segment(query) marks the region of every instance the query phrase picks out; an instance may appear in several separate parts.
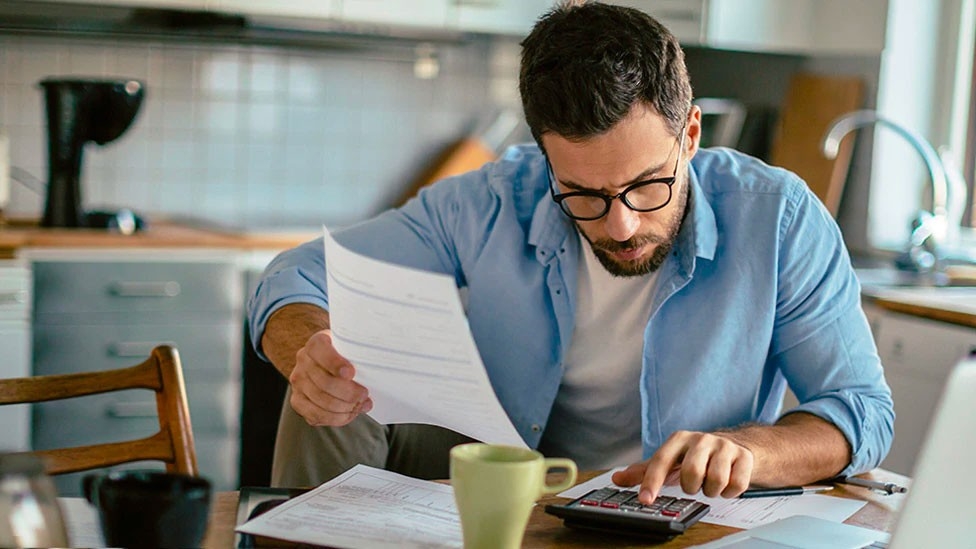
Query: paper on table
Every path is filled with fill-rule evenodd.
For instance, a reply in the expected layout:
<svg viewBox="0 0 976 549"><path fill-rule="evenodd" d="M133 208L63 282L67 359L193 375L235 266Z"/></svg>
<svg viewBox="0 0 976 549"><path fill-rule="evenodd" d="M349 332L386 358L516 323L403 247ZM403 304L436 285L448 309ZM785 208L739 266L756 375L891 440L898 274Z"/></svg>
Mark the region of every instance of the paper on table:
<svg viewBox="0 0 976 549"><path fill-rule="evenodd" d="M77 497L59 497L58 501L64 517L70 547L104 547L105 543L102 533L97 510L83 498Z"/></svg>
<svg viewBox="0 0 976 549"><path fill-rule="evenodd" d="M424 481L363 465L357 465L345 473L309 492L280 505L238 527L238 532L301 543L353 549L363 548L462 547L461 526L450 486L429 481Z"/></svg>
<svg viewBox="0 0 976 549"><path fill-rule="evenodd" d="M791 496L755 498L712 498L704 496L701 492L692 496L684 493L679 486L668 485L662 488L661 495L695 499L706 503L711 506L708 514L700 520L703 522L739 528L752 528L773 522L779 519L795 515L806 515L837 522L844 521L865 505L864 501L814 494ZM558 496L575 499L595 489L606 487L620 488L611 481L611 473L623 468L616 468L559 494Z"/></svg>
<svg viewBox="0 0 976 549"><path fill-rule="evenodd" d="M496 397L469 329L454 280L448 276L404 267L362 256L338 244L323 226L327 266L327 278L332 336L336 350L357 367L356 381L368 388L374 406L369 415L380 423L421 423L442 426L484 442L526 446Z"/></svg>

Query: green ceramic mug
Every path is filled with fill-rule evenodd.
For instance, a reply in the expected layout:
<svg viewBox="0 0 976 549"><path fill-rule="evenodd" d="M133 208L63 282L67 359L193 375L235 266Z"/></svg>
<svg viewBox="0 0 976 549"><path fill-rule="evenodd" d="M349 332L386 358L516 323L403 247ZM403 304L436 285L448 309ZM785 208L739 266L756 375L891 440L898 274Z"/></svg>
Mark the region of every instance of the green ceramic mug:
<svg viewBox="0 0 976 549"><path fill-rule="evenodd" d="M506 549L519 547L533 506L542 495L558 493L574 485L577 477L577 466L572 460L561 458L546 458L537 451L517 447L479 443L457 445L450 451L450 475L461 523L465 549ZM553 469L566 470L566 478L560 483L551 485L546 483L546 474Z"/></svg>

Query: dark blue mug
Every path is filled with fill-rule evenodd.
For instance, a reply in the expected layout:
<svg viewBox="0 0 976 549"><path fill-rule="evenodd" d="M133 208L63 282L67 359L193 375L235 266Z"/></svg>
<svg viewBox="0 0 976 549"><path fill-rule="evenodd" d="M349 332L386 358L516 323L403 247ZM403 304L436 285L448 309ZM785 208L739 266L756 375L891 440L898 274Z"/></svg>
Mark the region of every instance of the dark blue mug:
<svg viewBox="0 0 976 549"><path fill-rule="evenodd" d="M125 470L102 474L88 474L81 480L85 498L97 508L105 541L108 546L131 548L153 547L157 548L200 547L207 528L212 490L210 482L206 478L149 470Z"/></svg>

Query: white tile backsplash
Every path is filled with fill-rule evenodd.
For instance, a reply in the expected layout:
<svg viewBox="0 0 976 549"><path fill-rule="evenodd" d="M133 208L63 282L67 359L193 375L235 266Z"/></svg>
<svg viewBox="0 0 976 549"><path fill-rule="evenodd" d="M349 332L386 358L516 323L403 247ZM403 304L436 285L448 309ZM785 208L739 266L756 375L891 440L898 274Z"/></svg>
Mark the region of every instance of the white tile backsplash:
<svg viewBox="0 0 976 549"><path fill-rule="evenodd" d="M251 225L342 224L357 221L385 209L437 153L503 106L518 108L518 97L511 91L517 77L518 44L494 44L482 36L468 42L439 46L440 75L434 80L415 79L410 49L385 44L362 50L280 48L265 46L182 44L102 38L77 38L0 34L0 124L11 138L12 165L46 182L46 117L38 81L51 75L135 78L146 82L146 100L128 132L103 148L90 143L85 150L82 193L86 208L129 207L151 215L193 216L217 222ZM41 216L44 197L14 181L8 212L18 216Z"/></svg>

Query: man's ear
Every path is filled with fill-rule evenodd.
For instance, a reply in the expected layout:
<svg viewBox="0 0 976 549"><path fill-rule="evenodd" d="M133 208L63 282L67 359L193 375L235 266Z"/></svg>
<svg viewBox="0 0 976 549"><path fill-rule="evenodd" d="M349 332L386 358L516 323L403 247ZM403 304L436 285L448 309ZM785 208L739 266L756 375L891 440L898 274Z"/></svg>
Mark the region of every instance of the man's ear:
<svg viewBox="0 0 976 549"><path fill-rule="evenodd" d="M688 159L692 158L699 148L702 134L701 109L698 105L692 105L689 115L685 130L685 147L684 156Z"/></svg>

